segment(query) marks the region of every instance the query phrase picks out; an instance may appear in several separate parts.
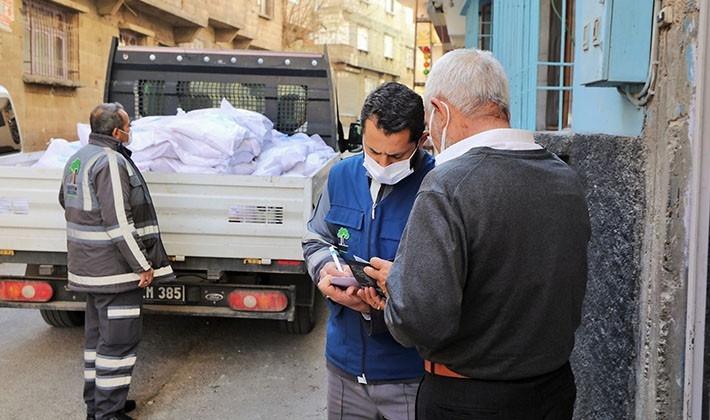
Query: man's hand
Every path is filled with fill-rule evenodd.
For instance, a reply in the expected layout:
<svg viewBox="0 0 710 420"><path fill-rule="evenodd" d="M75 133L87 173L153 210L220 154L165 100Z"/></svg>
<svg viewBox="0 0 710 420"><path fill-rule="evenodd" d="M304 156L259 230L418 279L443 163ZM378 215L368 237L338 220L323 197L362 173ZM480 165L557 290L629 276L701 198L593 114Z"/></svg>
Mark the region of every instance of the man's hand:
<svg viewBox="0 0 710 420"><path fill-rule="evenodd" d="M367 275L377 280L377 284L383 292L385 296L388 296L386 285L386 281L391 267L393 263L390 261L382 259L377 257L373 257L370 261L370 267L365 267L364 270Z"/></svg>
<svg viewBox="0 0 710 420"><path fill-rule="evenodd" d="M341 273L333 262L329 262L320 270L320 279L318 285L319 290L333 301L359 312L370 313L370 306L358 296L359 287L355 286L349 286L346 290L332 284L333 277L341 276L353 276L349 267L344 266L344 271Z"/></svg>
<svg viewBox="0 0 710 420"><path fill-rule="evenodd" d="M377 310L384 310L386 303L386 299L379 295L374 287L366 287L358 290L357 295L365 302L373 308Z"/></svg>
<svg viewBox="0 0 710 420"><path fill-rule="evenodd" d="M151 267L149 270L144 272L140 273L140 278L138 286L142 288L144 288L148 286L152 283L154 271Z"/></svg>

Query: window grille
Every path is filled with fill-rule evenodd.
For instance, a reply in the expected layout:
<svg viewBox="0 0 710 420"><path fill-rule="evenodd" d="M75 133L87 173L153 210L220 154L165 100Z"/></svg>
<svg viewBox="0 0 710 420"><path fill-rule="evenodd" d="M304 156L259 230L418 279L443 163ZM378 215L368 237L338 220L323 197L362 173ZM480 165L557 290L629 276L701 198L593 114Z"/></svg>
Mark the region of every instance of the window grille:
<svg viewBox="0 0 710 420"><path fill-rule="evenodd" d="M573 54L574 50L573 43L573 22L574 9L573 0L549 0L549 22L545 24L541 21L540 28L549 27L547 42L546 55L541 52L538 64L538 111L542 114L537 117L536 129L561 130L570 126L571 99L572 91ZM545 41L541 35L540 43Z"/></svg>
<svg viewBox="0 0 710 420"><path fill-rule="evenodd" d="M78 14L62 7L39 0L23 0L24 38L24 51L23 70L25 74L72 81L78 81L79 75L78 36Z"/></svg>
<svg viewBox="0 0 710 420"><path fill-rule="evenodd" d="M492 22L492 16L493 8L491 2L481 2L479 9L479 21L478 44L478 48L484 50L491 50Z"/></svg>

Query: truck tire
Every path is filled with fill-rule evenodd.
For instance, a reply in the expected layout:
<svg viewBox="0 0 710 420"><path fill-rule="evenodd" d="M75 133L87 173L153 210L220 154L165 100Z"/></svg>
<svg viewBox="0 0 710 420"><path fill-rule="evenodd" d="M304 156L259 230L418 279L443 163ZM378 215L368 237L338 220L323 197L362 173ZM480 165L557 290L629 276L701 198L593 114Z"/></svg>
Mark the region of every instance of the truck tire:
<svg viewBox="0 0 710 420"><path fill-rule="evenodd" d="M295 306L294 322L284 321L280 321L280 328L282 332L293 334L307 334L315 327L315 316L314 305L309 306Z"/></svg>
<svg viewBox="0 0 710 420"><path fill-rule="evenodd" d="M79 327L84 325L84 312L82 311L47 310L39 310L44 321L50 326L64 328Z"/></svg>

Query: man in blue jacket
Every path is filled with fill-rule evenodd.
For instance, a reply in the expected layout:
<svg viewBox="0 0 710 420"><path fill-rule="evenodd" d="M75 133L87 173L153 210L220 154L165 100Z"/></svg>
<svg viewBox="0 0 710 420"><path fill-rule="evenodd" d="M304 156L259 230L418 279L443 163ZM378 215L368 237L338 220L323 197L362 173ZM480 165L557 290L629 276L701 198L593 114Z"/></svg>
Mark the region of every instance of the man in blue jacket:
<svg viewBox="0 0 710 420"><path fill-rule="evenodd" d="M304 254L310 275L326 298L330 309L325 355L328 372L328 419L413 419L417 389L424 372L424 363L414 348L406 348L396 342L387 330L381 310L373 309L357 295L358 286L337 286L343 278L352 274L345 260L378 258L393 259L422 179L434 166L434 159L421 148L426 139L423 102L420 96L402 84L391 82L380 86L367 97L362 109L360 121L363 125L363 153L344 159L332 168L325 188L309 223L303 243ZM332 246L338 251L337 264L331 252Z"/></svg>

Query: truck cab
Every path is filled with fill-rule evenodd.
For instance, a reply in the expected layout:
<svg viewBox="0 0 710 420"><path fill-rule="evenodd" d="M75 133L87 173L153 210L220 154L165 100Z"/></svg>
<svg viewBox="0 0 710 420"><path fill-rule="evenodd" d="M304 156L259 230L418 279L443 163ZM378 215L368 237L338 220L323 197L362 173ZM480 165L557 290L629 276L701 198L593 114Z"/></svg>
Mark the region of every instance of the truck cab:
<svg viewBox="0 0 710 420"><path fill-rule="evenodd" d="M21 151L21 141L19 124L17 120L10 95L7 89L0 85L0 155L10 153Z"/></svg>

